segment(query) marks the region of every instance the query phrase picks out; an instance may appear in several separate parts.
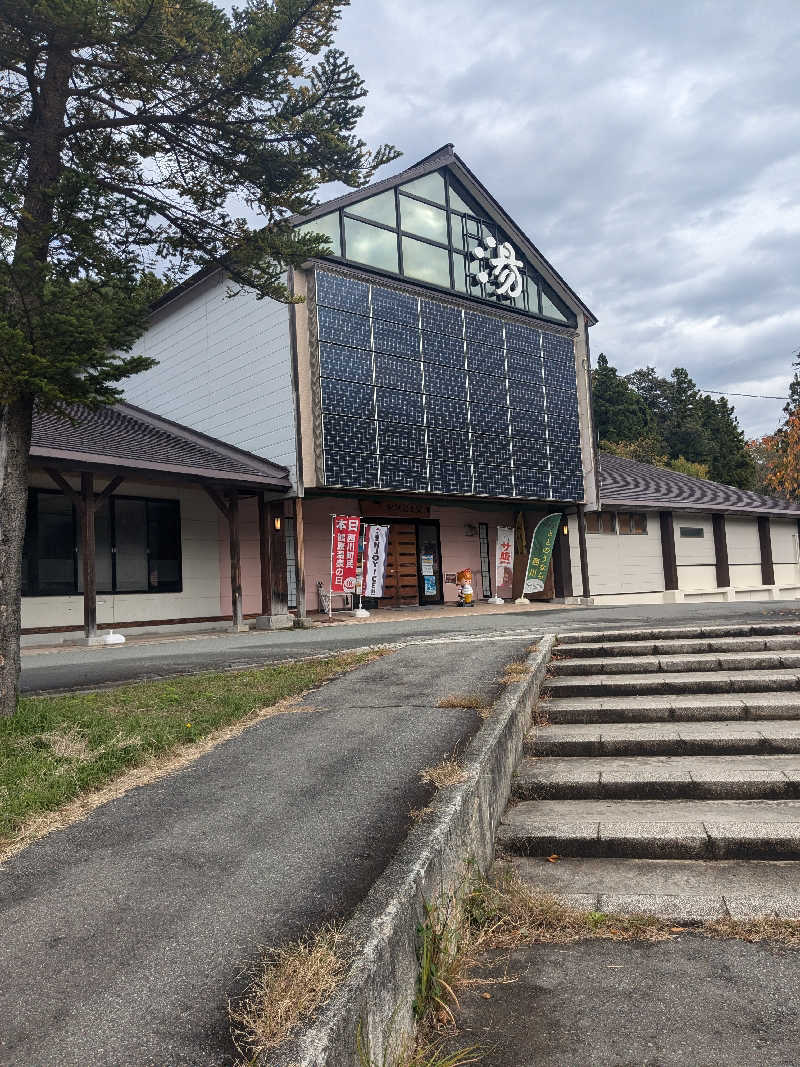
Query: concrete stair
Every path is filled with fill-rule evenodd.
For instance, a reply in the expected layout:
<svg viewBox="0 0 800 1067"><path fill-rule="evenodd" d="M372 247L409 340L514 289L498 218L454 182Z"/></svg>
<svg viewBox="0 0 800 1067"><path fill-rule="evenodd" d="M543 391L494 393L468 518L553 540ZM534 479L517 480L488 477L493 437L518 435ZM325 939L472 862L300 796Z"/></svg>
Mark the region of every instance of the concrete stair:
<svg viewBox="0 0 800 1067"><path fill-rule="evenodd" d="M728 914L740 919L769 914L800 919L800 629L796 625L758 624L596 634L571 634L558 644L539 711L550 723L530 730L497 843L532 887L566 897L593 910L624 912L650 911L676 921L697 922Z"/></svg>

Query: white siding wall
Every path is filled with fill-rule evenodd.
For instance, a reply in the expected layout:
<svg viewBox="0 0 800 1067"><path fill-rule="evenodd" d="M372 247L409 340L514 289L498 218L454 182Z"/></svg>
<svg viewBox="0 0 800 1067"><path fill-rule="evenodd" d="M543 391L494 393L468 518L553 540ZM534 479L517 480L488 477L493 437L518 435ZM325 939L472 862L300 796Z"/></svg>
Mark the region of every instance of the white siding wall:
<svg viewBox="0 0 800 1067"><path fill-rule="evenodd" d="M664 592L664 583L658 514L649 514L647 535L587 534L587 550L591 596L597 596L634 593ZM570 516L570 549L574 594L581 595L582 591L577 516Z"/></svg>
<svg viewBox="0 0 800 1067"><path fill-rule="evenodd" d="M150 326L133 351L158 359L158 365L124 383L127 401L291 468L293 485L296 475L295 407L292 380L288 306L266 298L259 300L247 289L232 298L226 295L230 287L221 272L193 288L155 313Z"/></svg>
<svg viewBox="0 0 800 1067"><path fill-rule="evenodd" d="M715 557L712 520L710 516L687 513L675 513L673 518L678 582L679 589L685 591L705 591L717 589ZM681 526L703 529L703 537L681 537L680 530Z"/></svg>
<svg viewBox="0 0 800 1067"><path fill-rule="evenodd" d="M100 593L97 597L97 619L100 624L119 624L139 621L215 617L220 615L220 561L218 510L202 490L191 488L175 488L125 482L118 491L119 495L155 497L180 500L180 508L183 590L179 593L154 593L113 595ZM22 628L83 626L83 599L81 595L26 597L22 600ZM51 488L53 483L37 477L31 483L44 488Z"/></svg>
<svg viewBox="0 0 800 1067"><path fill-rule="evenodd" d="M773 559L776 585L793 585L800 584L800 554L798 550L798 527L795 520L780 520L771 518L770 523Z"/></svg>
<svg viewBox="0 0 800 1067"><path fill-rule="evenodd" d="M762 585L761 559L757 520L756 516L736 517L727 516L726 521L726 532L731 586L735 588L754 588Z"/></svg>

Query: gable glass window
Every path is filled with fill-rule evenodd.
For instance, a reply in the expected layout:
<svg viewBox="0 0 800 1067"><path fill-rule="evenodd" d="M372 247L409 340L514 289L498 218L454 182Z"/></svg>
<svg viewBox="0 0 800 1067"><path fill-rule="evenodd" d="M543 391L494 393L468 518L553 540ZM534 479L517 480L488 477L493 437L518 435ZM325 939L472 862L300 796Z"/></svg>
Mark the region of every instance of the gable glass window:
<svg viewBox="0 0 800 1067"><path fill-rule="evenodd" d="M181 592L182 587L180 520L179 501L115 496L102 502L95 515L97 591L103 593ZM29 493L22 573L23 596L74 595L83 591L79 516L69 497L56 491L31 489Z"/></svg>
<svg viewBox="0 0 800 1067"><path fill-rule="evenodd" d="M446 167L354 203L300 226L300 232L321 232L330 236L333 256L466 294L494 304L513 308L562 324L576 326L576 316L544 280L511 240L516 260L520 260L521 292L514 297L498 293L489 258L500 258L507 235L488 217ZM477 249L483 250L480 258L473 255ZM488 282L478 276L487 271Z"/></svg>

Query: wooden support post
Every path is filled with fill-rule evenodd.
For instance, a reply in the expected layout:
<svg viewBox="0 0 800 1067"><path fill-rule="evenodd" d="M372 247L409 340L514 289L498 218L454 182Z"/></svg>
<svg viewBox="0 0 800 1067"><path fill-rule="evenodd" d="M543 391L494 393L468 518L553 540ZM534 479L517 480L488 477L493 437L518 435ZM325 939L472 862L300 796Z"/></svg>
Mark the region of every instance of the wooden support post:
<svg viewBox="0 0 800 1067"><path fill-rule="evenodd" d="M563 528L568 526L568 519L566 514L562 514L553 552L553 570L554 590L556 598L571 598L573 594L570 547L568 534L564 534Z"/></svg>
<svg viewBox="0 0 800 1067"><path fill-rule="evenodd" d="M275 501L270 506L269 512L270 518L271 553L272 564L271 575L271 587L272 615L283 617L288 616L288 586L286 540L286 525L285 506L283 501Z"/></svg>
<svg viewBox="0 0 800 1067"><path fill-rule="evenodd" d="M712 519L715 555L716 577L717 588L726 589L730 587L730 574L726 530L726 522L724 514L713 514Z"/></svg>
<svg viewBox="0 0 800 1067"><path fill-rule="evenodd" d="M258 517L261 599L261 613L264 617L273 615L272 604L272 582L271 563L272 559L271 546L272 535L267 503L262 492L258 497Z"/></svg>
<svg viewBox="0 0 800 1067"><path fill-rule="evenodd" d="M83 472L81 476L80 513L82 569L84 614L84 634L87 642L92 643L97 641L96 569L95 518L94 480L92 472Z"/></svg>
<svg viewBox="0 0 800 1067"><path fill-rule="evenodd" d="M580 561L582 582L582 594L583 598L587 599L591 598L588 559L588 554L586 537L585 506L579 503L577 507Z"/></svg>
<svg viewBox="0 0 800 1067"><path fill-rule="evenodd" d="M665 590L678 590L678 579L674 531L673 515L671 511L663 511L659 513L661 537L662 558Z"/></svg>
<svg viewBox="0 0 800 1067"><path fill-rule="evenodd" d="M768 516L759 516L757 520L761 561L762 585L771 586L775 584L774 569L771 539L770 520Z"/></svg>
<svg viewBox="0 0 800 1067"><path fill-rule="evenodd" d="M298 497L294 500L295 516L295 545L296 567L296 615L300 618L306 618L306 600L304 554L304 529L303 502L302 498Z"/></svg>
<svg viewBox="0 0 800 1067"><path fill-rule="evenodd" d="M237 490L231 490L228 499L228 512L232 606L232 628L234 632L244 630L241 572L239 506L239 498Z"/></svg>

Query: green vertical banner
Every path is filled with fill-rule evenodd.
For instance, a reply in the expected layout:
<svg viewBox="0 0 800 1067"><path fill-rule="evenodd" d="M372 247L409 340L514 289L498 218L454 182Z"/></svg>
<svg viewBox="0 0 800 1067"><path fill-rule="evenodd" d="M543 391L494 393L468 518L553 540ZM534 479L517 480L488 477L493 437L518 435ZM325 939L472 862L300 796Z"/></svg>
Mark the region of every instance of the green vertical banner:
<svg viewBox="0 0 800 1067"><path fill-rule="evenodd" d="M555 541L562 518L561 512L547 516L538 523L532 536L527 569L523 591L523 595L541 592L544 588L549 568Z"/></svg>

